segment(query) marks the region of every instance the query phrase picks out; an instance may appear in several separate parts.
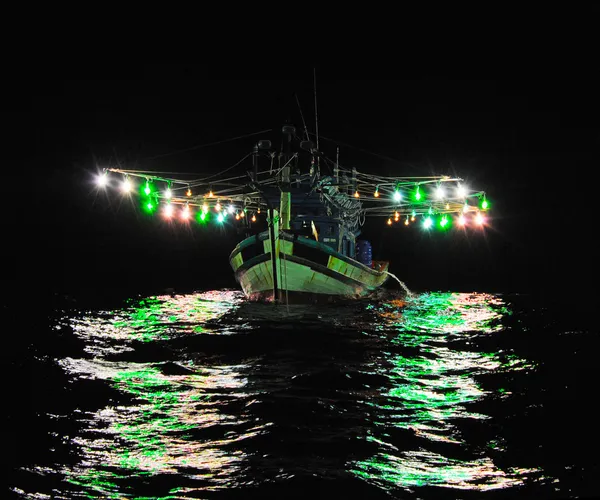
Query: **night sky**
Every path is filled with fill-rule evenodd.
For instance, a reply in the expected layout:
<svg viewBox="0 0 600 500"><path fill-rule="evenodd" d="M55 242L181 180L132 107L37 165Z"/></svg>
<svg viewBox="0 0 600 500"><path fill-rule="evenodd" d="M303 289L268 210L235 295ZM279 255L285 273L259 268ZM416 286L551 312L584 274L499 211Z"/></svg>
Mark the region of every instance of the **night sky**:
<svg viewBox="0 0 600 500"><path fill-rule="evenodd" d="M277 141L282 124L289 122L302 129L296 95L310 131L314 132L313 66L273 71L202 66L148 65L97 72L92 66L72 67L40 66L21 71L11 79L11 90L3 96L9 148L4 167L10 189L4 244L10 290L38 290L45 293L136 293L173 287L183 290L214 287L237 287L227 260L237 238L234 231L170 229L141 215L137 206L120 205L95 194L92 178L98 166L115 166L118 160L124 167L211 175L237 162L262 137ZM375 258L391 260L390 270L414 290L513 292L542 294L591 293L596 268L596 213L590 205L596 197L600 136L598 122L600 115L599 81L591 71L572 69L541 74L519 70L467 77L457 74L411 76L390 70L316 66L320 147L332 157L338 140L341 165L355 165L360 171L390 175L458 175L474 188L485 190L492 204L491 224L484 234L424 234L416 228L386 227L384 219L368 219L364 232L373 244ZM263 130L274 129L273 133L175 154L167 153Z"/></svg>

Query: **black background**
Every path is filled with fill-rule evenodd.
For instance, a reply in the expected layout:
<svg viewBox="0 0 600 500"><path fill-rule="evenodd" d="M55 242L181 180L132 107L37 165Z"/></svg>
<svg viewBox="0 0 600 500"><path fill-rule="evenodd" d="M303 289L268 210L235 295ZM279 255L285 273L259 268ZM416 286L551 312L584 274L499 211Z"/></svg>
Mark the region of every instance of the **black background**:
<svg viewBox="0 0 600 500"><path fill-rule="evenodd" d="M10 74L11 90L3 95L7 145L4 167L8 197L5 214L6 291L32 289L61 294L146 292L172 287L183 290L236 285L227 258L237 239L236 232L202 228L169 227L143 216L136 205L118 204L118 198L96 193L93 181L97 168L121 163L124 167L210 174L229 167L251 150L258 136L153 159L148 158L267 129L274 131L263 136L277 142L281 125L288 121L302 129L297 96L310 131L314 133L313 67L317 77L319 135L340 141L340 163L367 172L394 175L458 175L474 188L485 190L492 205L489 227L483 232L424 233L416 228L386 227L384 218L368 220L363 233L374 245L374 258L391 260L391 270L413 290L513 292L547 295L588 293L594 286L596 246L596 175L600 142L598 81L591 66L573 65L536 72L522 65L509 70L465 76L459 72L417 74L381 67L311 65L279 68L163 64L129 65L100 72L91 64L21 66ZM335 154L335 143L321 139L321 147L332 158Z"/></svg>

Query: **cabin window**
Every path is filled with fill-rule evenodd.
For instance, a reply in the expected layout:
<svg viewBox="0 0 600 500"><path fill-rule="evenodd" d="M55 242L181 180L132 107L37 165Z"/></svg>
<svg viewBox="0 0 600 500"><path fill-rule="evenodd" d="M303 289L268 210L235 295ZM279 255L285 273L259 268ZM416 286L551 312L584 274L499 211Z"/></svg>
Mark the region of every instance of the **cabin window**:
<svg viewBox="0 0 600 500"><path fill-rule="evenodd" d="M334 235L334 227L333 225L329 225L328 230L328 234L330 235Z"/></svg>

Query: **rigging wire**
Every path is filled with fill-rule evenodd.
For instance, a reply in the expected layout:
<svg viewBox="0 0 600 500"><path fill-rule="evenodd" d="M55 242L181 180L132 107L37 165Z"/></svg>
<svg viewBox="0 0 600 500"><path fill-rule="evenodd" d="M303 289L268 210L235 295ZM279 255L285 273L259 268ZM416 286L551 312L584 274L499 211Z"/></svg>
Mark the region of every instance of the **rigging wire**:
<svg viewBox="0 0 600 500"><path fill-rule="evenodd" d="M405 166L409 166L413 167L414 166L406 162L377 153L361 148L333 139L321 135L317 136L330 142L342 145L374 156L401 164ZM315 136L316 134L309 132L309 134Z"/></svg>
<svg viewBox="0 0 600 500"><path fill-rule="evenodd" d="M254 153L251 152L246 155L238 161L233 165L218 173L210 176L199 179L194 179L196 180L191 181L191 183L196 183L205 181L213 178L223 174L228 171L231 170L236 167L246 159Z"/></svg>
<svg viewBox="0 0 600 500"><path fill-rule="evenodd" d="M182 149L171 152L144 158L141 160L151 160L163 157L177 154L210 146L232 141L265 133L273 131L273 128L264 130L236 137L219 141L194 146L187 148Z"/></svg>

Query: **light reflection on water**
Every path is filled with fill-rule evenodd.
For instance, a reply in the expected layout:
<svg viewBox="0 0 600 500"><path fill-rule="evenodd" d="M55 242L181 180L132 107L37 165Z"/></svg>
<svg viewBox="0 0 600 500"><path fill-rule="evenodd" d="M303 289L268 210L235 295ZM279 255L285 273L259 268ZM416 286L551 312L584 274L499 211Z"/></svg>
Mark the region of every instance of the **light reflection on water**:
<svg viewBox="0 0 600 500"><path fill-rule="evenodd" d="M243 374L245 366L216 367L195 371L193 365L188 365L189 375L164 375L157 365L145 363L109 363L101 360L87 361L66 359L62 364L73 376L100 378L135 398L133 405L108 406L85 417L88 425L85 434L73 440L82 450L81 464L73 470L64 470L73 483L107 493L119 494L118 479L122 474L176 474L182 470L190 478L210 480L211 486L227 485L228 478L234 477L244 459L244 454L229 447L233 442L250 437L261 431L264 426L250 420L243 415L229 415L223 412L228 400L245 396L246 379ZM204 430L208 431L209 440L198 439ZM236 428L236 433L227 432L229 427Z"/></svg>
<svg viewBox="0 0 600 500"><path fill-rule="evenodd" d="M456 460L453 456L465 454L455 448L468 448L468 444L461 436L456 422L486 419L491 417L472 410L470 404L490 395L476 380L476 376L487 372L512 371L533 368L533 364L528 364L514 356L457 349L451 343L453 339L459 339L469 345L469 339L482 335L491 335L502 330L502 317L511 313L500 298L488 294L432 293L416 297L401 311L391 303L383 303L374 307L376 313L382 320L375 330L382 332L395 344L414 347L419 345L419 354L408 356L392 354L383 359L379 373L385 373L392 385L366 404L376 409L373 425L367 438L378 443L384 450L370 458L352 464L352 469L358 476L385 487L405 487L430 485L479 490L498 489L522 484L529 474L539 471L535 469L500 470L487 455L468 460ZM416 449L399 450L386 439L390 428L408 429L418 439ZM445 455L424 450L423 443L437 441L451 444ZM509 392L505 392L490 396L509 397ZM490 441L489 447L498 447L497 441Z"/></svg>
<svg viewBox="0 0 600 500"><path fill-rule="evenodd" d="M148 342L171 339L179 335L188 335L192 333L206 333L217 334L219 331L205 329L204 324L236 308L243 300L240 292L230 291L212 291L199 294L151 297L137 301L130 300L131 307L118 311L91 312L87 315L71 319L71 325L75 332L86 340L86 352L100 356L134 349L130 345L132 341Z"/></svg>
<svg viewBox="0 0 600 500"><path fill-rule="evenodd" d="M109 361L103 358L135 349L134 342L154 342L171 339L180 335L211 334L220 333L203 329L202 324L236 308L242 300L238 292L210 292L201 294L147 298L121 311L91 313L72 320L74 332L85 340L85 351L94 356L90 359L65 358L59 362L71 376L80 379L102 380L121 393L131 397L131 402L125 405L106 406L80 417L86 430L72 440L80 449L81 461L74 467L61 470L70 483L80 487L89 494L120 498L124 494L136 494L122 482L128 476L156 476L183 473L190 479L206 480L205 489L227 486L228 478L235 477L245 455L230 444L257 434L263 426L240 415L229 415L223 411L229 400L246 397L245 388L247 381L244 372L248 366L198 366L190 359L179 365L168 362L137 362ZM181 494L187 488L170 488L162 494ZM207 430L209 439L197 439ZM236 428L236 433L228 432L229 427Z"/></svg>
<svg viewBox="0 0 600 500"><path fill-rule="evenodd" d="M57 361L73 383L97 382L110 390L95 397L96 409L77 410L65 417L76 420L81 431L69 438L79 457L74 463L56 464L71 491L65 496L177 498L282 480L302 474L323 475L339 464L342 473L382 490L407 490L424 485L477 491L516 487L541 470L528 467L498 466L494 457L505 451L502 439L490 434L485 442L472 443L464 428L491 419L481 402L511 398L511 391L483 387L479 378L488 374L500 375L535 370L535 364L506 350L491 351L478 347L481 339L503 333L503 321L513 313L500 296L485 294L429 293L413 297L406 303L394 296L332 308L301 307L285 309L246 303L239 292L227 290L177 296L153 297L135 301L116 311L88 311L62 318L83 342L82 356L65 356ZM312 459L298 454L297 445L284 444L301 431ZM340 441L357 445L340 457L331 455ZM329 439L332 450L320 447ZM301 424L303 417L318 424Z"/></svg>

